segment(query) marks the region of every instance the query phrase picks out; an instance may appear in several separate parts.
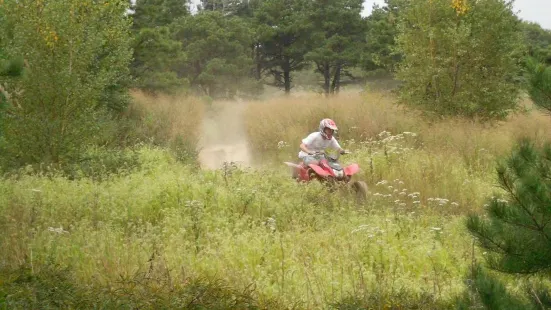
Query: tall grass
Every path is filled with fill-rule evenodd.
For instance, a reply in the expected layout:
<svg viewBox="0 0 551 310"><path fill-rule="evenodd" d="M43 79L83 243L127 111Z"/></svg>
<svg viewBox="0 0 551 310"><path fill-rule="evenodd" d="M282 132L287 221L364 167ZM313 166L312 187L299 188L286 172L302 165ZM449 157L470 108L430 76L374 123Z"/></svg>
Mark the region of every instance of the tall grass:
<svg viewBox="0 0 551 310"><path fill-rule="evenodd" d="M297 160L298 147L302 138L318 128L319 121L326 117L334 118L340 128L338 138L342 145L360 153L343 160L359 162L363 170L362 178L369 182L372 188L379 182L399 179L407 189L422 193L420 198L427 202L439 198L447 199L457 207L453 210L460 213L480 209L485 199L495 191L494 171L496 160L507 153L519 137L528 136L543 142L551 125L542 113L535 111L515 115L503 122L487 124L465 119L429 119L414 110L409 110L394 104L395 99L391 93L372 92L368 93L346 93L340 96L326 98L319 96L273 100L252 103L246 114L246 121L251 148L260 161L269 161ZM396 156L395 152L408 154ZM408 139L402 140L404 132Z"/></svg>
<svg viewBox="0 0 551 310"><path fill-rule="evenodd" d="M299 308L314 309L345 303L351 298L357 303L379 307L386 305L419 306L428 300L433 304L448 304L462 289L461 276L468 264L464 259L470 255L469 241L463 239L461 219L449 219L414 206L406 212L386 212L389 206L382 201L359 205L346 194L326 195L322 185L300 186L281 173L240 170L229 166L222 170L198 173L176 161L166 151L145 148L140 151L141 171L105 182L70 181L62 177L23 176L18 180L0 180L0 248L1 288L5 293L0 299L7 306L31 304L36 295L25 290L48 291L52 276L61 277L67 287L67 301L83 298L88 305L98 306L102 303L133 305L138 302L144 307L184 307L191 299L185 292L198 283L223 283L225 303L239 295L261 308ZM101 299L93 303L85 289L100 293Z"/></svg>
<svg viewBox="0 0 551 310"><path fill-rule="evenodd" d="M197 149L200 138L202 121L205 110L205 105L204 101L196 97L163 95L151 96L139 91L131 91L132 102L128 110L127 118L130 122L126 131L126 135L123 139L128 140L132 143L136 141L145 142L154 145L167 147L173 151L179 159L189 163L197 160Z"/></svg>
<svg viewBox="0 0 551 310"><path fill-rule="evenodd" d="M321 117L334 117L341 129L340 136L344 145L355 151L346 161L358 161L363 169L359 177L370 183L369 200L360 203L345 190L330 193L319 183L297 184L284 169L241 169L229 163L217 170L199 171L182 160L163 143L184 133L196 136L203 105L192 100L152 99L135 93L137 114L146 122L135 130L155 142L134 148L138 169L100 179L83 177L71 180L53 170L48 176L27 174L0 178L0 308L101 308L318 309L322 308L433 309L449 308L465 290L465 281L474 260L480 260L485 254L473 251L472 241L465 232L462 214L469 210L479 210L486 196L494 193L493 163L521 135L542 135L550 126L536 113L517 116L507 122L491 127L465 121L447 120L430 123L414 113L397 108L387 95L371 93L363 96L351 95L327 99L316 97L250 103L246 114L249 140L259 160L296 158L298 140L316 128ZM511 288L518 288L518 282L508 278Z"/></svg>

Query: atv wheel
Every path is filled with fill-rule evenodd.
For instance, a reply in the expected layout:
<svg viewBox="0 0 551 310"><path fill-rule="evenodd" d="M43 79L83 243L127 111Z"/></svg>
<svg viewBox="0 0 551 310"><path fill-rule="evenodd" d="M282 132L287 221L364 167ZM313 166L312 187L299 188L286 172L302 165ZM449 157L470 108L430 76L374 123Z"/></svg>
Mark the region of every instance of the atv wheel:
<svg viewBox="0 0 551 310"><path fill-rule="evenodd" d="M366 183L362 181L355 181L351 183L351 186L354 191L355 191L357 198L361 201L365 200L367 197L368 188Z"/></svg>

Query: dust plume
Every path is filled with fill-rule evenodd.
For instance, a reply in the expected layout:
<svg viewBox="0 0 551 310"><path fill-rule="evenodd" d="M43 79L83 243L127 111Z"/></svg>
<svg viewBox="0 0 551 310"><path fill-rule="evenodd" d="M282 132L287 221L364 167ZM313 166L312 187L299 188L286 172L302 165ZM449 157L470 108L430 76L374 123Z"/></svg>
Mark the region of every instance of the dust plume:
<svg viewBox="0 0 551 310"><path fill-rule="evenodd" d="M244 112L248 103L241 101L216 101L212 106L204 115L199 146L199 161L203 169L217 169L222 167L225 162L233 162L240 166L251 166L252 162L247 138L244 117Z"/></svg>

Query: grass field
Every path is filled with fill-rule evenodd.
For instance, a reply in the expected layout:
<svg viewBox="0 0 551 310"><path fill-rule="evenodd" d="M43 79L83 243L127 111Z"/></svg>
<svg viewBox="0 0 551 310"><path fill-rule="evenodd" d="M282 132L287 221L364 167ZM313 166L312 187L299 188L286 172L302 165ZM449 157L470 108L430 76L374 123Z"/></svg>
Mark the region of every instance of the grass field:
<svg viewBox="0 0 551 310"><path fill-rule="evenodd" d="M483 258L464 229L464 215L470 212L480 212L487 198L498 193L494 171L496 160L506 155L518 137L529 136L541 139L551 126L545 117L533 111L511 117L508 121L491 126L465 120L427 120L420 115L394 106L392 94L373 92L365 94L349 93L327 99L315 95L248 103L244 118L247 137L258 168L242 169L229 164L222 169L197 171L195 166L184 163L163 147L142 146L128 151L136 154L140 168L99 181L83 178L71 180L55 174L41 175L23 173L0 180L0 308L13 309L48 308L86 308L301 309L374 309L449 308L465 290L465 282L473 261ZM358 162L363 169L359 177L368 183L370 192L367 202L359 202L344 191L330 196L320 184L296 184L281 161L295 159L300 139L315 129L322 117L333 117L340 127L339 140L354 153L342 160L346 162ZM169 105L163 115L173 115L169 132L175 137L181 133L176 124L185 124L184 129L200 127L197 117L203 112L183 100L181 105ZM519 281L510 281L510 287L515 290Z"/></svg>

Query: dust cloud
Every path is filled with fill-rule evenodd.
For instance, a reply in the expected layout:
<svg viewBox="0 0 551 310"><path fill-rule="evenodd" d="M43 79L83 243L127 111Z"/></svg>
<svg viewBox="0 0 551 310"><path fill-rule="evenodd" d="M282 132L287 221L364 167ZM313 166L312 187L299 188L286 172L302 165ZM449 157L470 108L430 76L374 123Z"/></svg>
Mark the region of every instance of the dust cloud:
<svg viewBox="0 0 551 310"><path fill-rule="evenodd" d="M205 114L202 124L202 129L199 144L199 158L200 164L203 169L217 169L222 168L225 162L233 162L242 167L251 167L252 163L251 156L246 133L246 129L244 119L244 112L248 103L241 101L216 101L212 106Z"/></svg>

